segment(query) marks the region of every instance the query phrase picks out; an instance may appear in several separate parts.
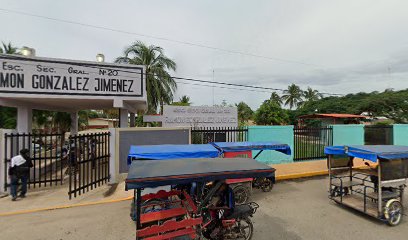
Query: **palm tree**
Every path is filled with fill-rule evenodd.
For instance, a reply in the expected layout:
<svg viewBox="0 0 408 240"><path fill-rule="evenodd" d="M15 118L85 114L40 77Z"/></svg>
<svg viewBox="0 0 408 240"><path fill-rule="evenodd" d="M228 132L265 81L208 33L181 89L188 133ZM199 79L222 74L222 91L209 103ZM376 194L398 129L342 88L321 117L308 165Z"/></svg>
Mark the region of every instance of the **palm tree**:
<svg viewBox="0 0 408 240"><path fill-rule="evenodd" d="M314 90L310 87L308 87L306 91L303 92L303 96L305 99L305 101L316 101L323 97L323 95L316 90Z"/></svg>
<svg viewBox="0 0 408 240"><path fill-rule="evenodd" d="M6 45L3 41L2 43L2 47L0 47L0 53L9 54L17 54L18 48L13 46L12 45L10 42L7 44Z"/></svg>
<svg viewBox="0 0 408 240"><path fill-rule="evenodd" d="M281 96L279 96L279 94L275 92L272 92L272 93L269 100L276 103L280 106L281 106L283 102Z"/></svg>
<svg viewBox="0 0 408 240"><path fill-rule="evenodd" d="M156 112L159 105L161 113L163 109L163 104L170 104L172 101L174 96L174 92L177 88L177 85L173 78L170 76L169 71L176 71L176 63L171 59L164 55L164 51L161 47L152 45L148 46L141 41L137 41L125 49L122 57L118 57L115 61L117 63L125 63L139 65L144 65L146 68L146 84L148 107L149 112Z"/></svg>
<svg viewBox="0 0 408 240"><path fill-rule="evenodd" d="M294 108L292 107L297 107L298 105L302 100L303 93L299 86L296 85L292 83L288 88L287 90L284 90L284 94L282 97L283 100L285 100L285 105L289 105L290 109Z"/></svg>
<svg viewBox="0 0 408 240"><path fill-rule="evenodd" d="M241 101L240 103L234 105L237 107L238 117L238 118L240 125L243 125L249 121L253 116L253 111L245 102Z"/></svg>
<svg viewBox="0 0 408 240"><path fill-rule="evenodd" d="M185 95L181 97L179 101L181 103L187 105L185 106L190 106L191 104L190 99L191 98L186 95Z"/></svg>

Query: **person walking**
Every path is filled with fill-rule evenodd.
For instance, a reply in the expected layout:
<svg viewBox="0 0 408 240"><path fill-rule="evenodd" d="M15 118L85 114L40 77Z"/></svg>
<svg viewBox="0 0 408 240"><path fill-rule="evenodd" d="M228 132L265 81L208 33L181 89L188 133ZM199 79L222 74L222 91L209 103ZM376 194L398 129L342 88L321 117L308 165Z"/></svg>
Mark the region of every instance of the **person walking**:
<svg viewBox="0 0 408 240"><path fill-rule="evenodd" d="M21 181L21 193L18 197L24 198L27 192L27 183L30 173L30 168L34 166L33 165L30 156L30 151L27 149L24 149L20 150L20 155L15 156L11 160L11 165L9 170L9 174L11 179L11 189L12 201L16 201L17 197L17 190L20 179Z"/></svg>

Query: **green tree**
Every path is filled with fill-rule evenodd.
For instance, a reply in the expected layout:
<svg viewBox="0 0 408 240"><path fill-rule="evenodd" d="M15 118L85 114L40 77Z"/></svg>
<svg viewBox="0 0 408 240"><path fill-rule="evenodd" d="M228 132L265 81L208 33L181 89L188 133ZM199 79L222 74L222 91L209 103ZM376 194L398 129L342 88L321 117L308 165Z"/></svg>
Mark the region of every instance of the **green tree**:
<svg viewBox="0 0 408 240"><path fill-rule="evenodd" d="M10 42L7 44L6 45L3 41L2 43L2 47L0 47L0 53L9 54L18 54L18 47L13 46Z"/></svg>
<svg viewBox="0 0 408 240"><path fill-rule="evenodd" d="M316 113L339 113L360 114L364 112L367 112L369 116L374 117L384 116L398 123L408 123L408 89L404 90L396 91L385 90L384 92L376 92L366 93L362 92L354 94L348 94L344 96L335 96L325 97L312 102L308 102L300 108L296 110L294 115L297 116Z"/></svg>
<svg viewBox="0 0 408 240"><path fill-rule="evenodd" d="M180 102L183 103L190 105L191 104L190 101L190 97L189 97L186 95L185 95L180 98Z"/></svg>
<svg viewBox="0 0 408 240"><path fill-rule="evenodd" d="M273 102L277 103L280 107L283 103L282 98L278 93L274 92L273 91L270 97L270 100Z"/></svg>
<svg viewBox="0 0 408 240"><path fill-rule="evenodd" d="M53 131L60 133L64 133L70 131L71 123L71 114L66 112L47 111L43 110L33 110L33 122L34 120L33 129L41 129L48 128L50 133ZM82 110L78 112L78 126L80 130L86 129L88 125L88 121L91 110Z"/></svg>
<svg viewBox="0 0 408 240"><path fill-rule="evenodd" d="M82 110L85 111L87 114L87 118L100 118L101 116L101 115L98 111L92 110Z"/></svg>
<svg viewBox="0 0 408 240"><path fill-rule="evenodd" d="M316 101L323 97L321 93L320 93L316 90L315 90L310 87L308 87L306 91L303 91L303 96L306 102L307 101Z"/></svg>
<svg viewBox="0 0 408 240"><path fill-rule="evenodd" d="M265 100L263 103L255 113L254 119L257 124L260 125L282 125L287 124L288 120L289 122L289 117L287 111L286 111L280 107L277 103L270 100Z"/></svg>
<svg viewBox="0 0 408 240"><path fill-rule="evenodd" d="M408 90L406 90L395 92L386 90L383 93L373 94L368 97L360 102L358 110L360 112L368 112L372 117L379 116L384 116L395 121L397 123L408 123Z"/></svg>
<svg viewBox="0 0 408 240"><path fill-rule="evenodd" d="M53 120L51 120L53 128L57 130L57 132L64 133L69 131L70 130L71 122L71 118L70 113L62 112L53 112L51 113L52 119Z"/></svg>
<svg viewBox="0 0 408 240"><path fill-rule="evenodd" d="M90 110L80 110L78 113L78 126L80 130L87 129L87 128L89 124L89 120L91 112Z"/></svg>
<svg viewBox="0 0 408 240"><path fill-rule="evenodd" d="M33 124L32 128L36 130L37 129L42 129L46 126L51 126L51 124L52 112L48 111L42 110L33 109L32 113L33 115Z"/></svg>
<svg viewBox="0 0 408 240"><path fill-rule="evenodd" d="M14 129L16 128L17 110L16 108L6 107L0 106L0 128L9 129Z"/></svg>
<svg viewBox="0 0 408 240"><path fill-rule="evenodd" d="M234 106L238 107L237 108L238 116L238 120L241 126L247 123L253 116L253 110L244 102L240 102Z"/></svg>
<svg viewBox="0 0 408 240"><path fill-rule="evenodd" d="M171 76L169 71L176 71L176 63L165 55L164 51L161 47L152 45L148 46L142 42L138 41L125 49L122 57L118 57L115 61L117 63L125 63L139 65L144 65L146 68L146 84L148 107L148 112L157 112L157 109L160 105L160 113L163 109L163 104L170 104L173 99L175 90L177 89L177 84Z"/></svg>
<svg viewBox="0 0 408 240"><path fill-rule="evenodd" d="M281 98L285 101L285 105L288 105L291 110L293 107L297 107L298 105L302 100L303 95L303 91L300 88L300 87L294 84L291 84L288 88L287 90L284 90L284 94Z"/></svg>
<svg viewBox="0 0 408 240"><path fill-rule="evenodd" d="M108 118L109 119L119 119L119 110L117 109L111 108L113 109L107 109L103 110L103 113L104 117ZM115 123L114 121L114 127L118 127L119 123L117 120Z"/></svg>
<svg viewBox="0 0 408 240"><path fill-rule="evenodd" d="M16 108L13 108L0 106L0 128L11 129L17 128L16 127L16 122L17 112ZM0 46L0 54L18 54L18 48L14 46L10 43L6 44L2 41L2 46Z"/></svg>
<svg viewBox="0 0 408 240"><path fill-rule="evenodd" d="M178 102L174 102L170 105L181 106L190 106L191 104L190 99L191 98L186 95L185 95L181 97Z"/></svg>

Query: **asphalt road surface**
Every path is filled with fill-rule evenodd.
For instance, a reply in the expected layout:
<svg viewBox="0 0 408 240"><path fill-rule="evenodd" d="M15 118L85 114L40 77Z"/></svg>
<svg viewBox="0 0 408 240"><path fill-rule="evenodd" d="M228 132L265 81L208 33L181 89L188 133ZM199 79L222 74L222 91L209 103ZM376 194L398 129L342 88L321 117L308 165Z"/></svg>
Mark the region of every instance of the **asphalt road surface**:
<svg viewBox="0 0 408 240"><path fill-rule="evenodd" d="M349 240L356 239L384 240L388 239L399 240L408 239L408 220L407 216L398 227L390 227L377 220L330 202L327 197L327 178L320 178L297 181L289 181L278 183L270 193L256 191L252 200L258 202L261 207L253 218L255 229L253 240L286 239L290 240L307 239L345 239ZM129 217L129 211L130 201L122 202L67 209L4 217L0 217L0 239L25 240L46 240L96 239L101 240L108 239L135 239L135 226Z"/></svg>

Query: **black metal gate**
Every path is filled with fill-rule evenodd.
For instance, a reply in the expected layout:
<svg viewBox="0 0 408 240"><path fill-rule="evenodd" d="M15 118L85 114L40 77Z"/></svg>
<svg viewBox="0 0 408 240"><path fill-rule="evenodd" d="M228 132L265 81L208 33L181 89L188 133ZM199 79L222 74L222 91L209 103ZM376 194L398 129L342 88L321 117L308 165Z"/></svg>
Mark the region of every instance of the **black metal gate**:
<svg viewBox="0 0 408 240"><path fill-rule="evenodd" d="M393 126L391 125L366 125L364 128L364 135L365 145L393 145Z"/></svg>
<svg viewBox="0 0 408 240"><path fill-rule="evenodd" d="M69 150L68 158L69 166L67 170L69 175L69 198L75 197L104 184L110 179L109 170L109 166L110 152L109 148L110 142L110 132L103 132L99 133L93 133L69 136L70 152Z"/></svg>
<svg viewBox="0 0 408 240"><path fill-rule="evenodd" d="M191 128L191 140L192 144L206 144L210 142L240 142L248 140L248 128L242 127L243 128L223 127L205 127L201 128Z"/></svg>
<svg viewBox="0 0 408 240"><path fill-rule="evenodd" d="M299 128L301 127L294 127L294 161L300 161L317 159L321 159L326 157L324 153L324 147L333 145L333 134L332 127L305 127Z"/></svg>
<svg viewBox="0 0 408 240"><path fill-rule="evenodd" d="M34 165L30 172L30 176L28 180L28 187L31 188L52 186L63 184L63 169L66 164L63 160L64 134L40 134L24 133L22 134L5 134L4 151L4 172L5 179L4 180L4 190L6 191L10 184L7 172L10 166L12 157L17 156L22 148L29 149L33 165Z"/></svg>

